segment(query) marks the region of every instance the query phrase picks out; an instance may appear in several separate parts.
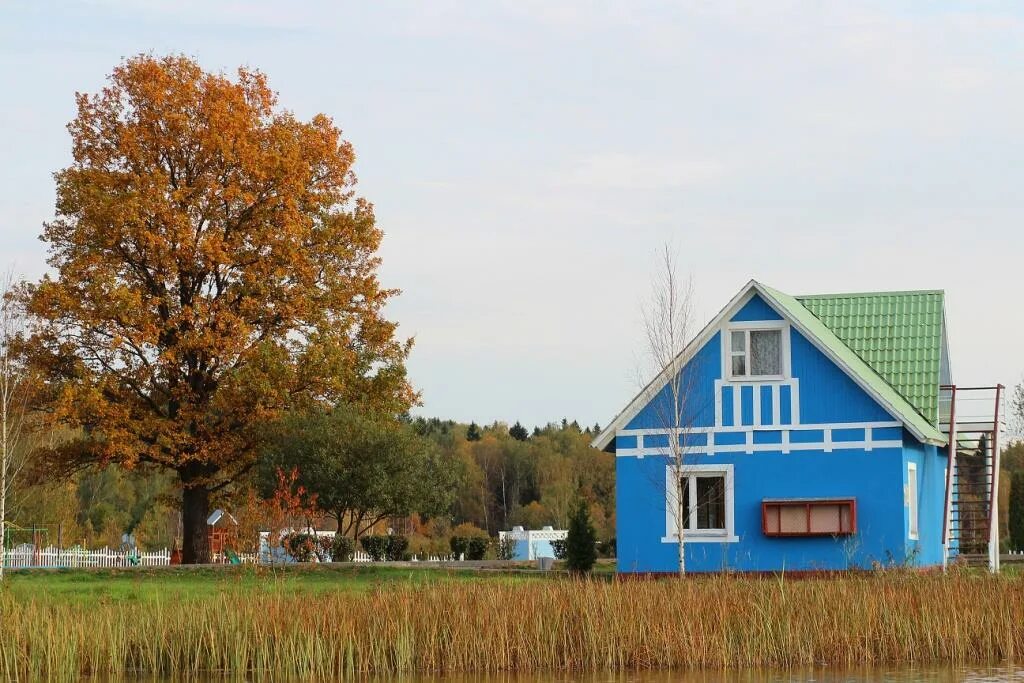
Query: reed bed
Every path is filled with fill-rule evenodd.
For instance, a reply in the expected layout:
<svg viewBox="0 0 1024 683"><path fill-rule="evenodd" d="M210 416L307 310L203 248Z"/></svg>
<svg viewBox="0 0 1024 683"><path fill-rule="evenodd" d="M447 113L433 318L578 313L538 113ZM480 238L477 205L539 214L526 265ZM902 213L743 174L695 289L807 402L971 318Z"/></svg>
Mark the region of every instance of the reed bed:
<svg viewBox="0 0 1024 683"><path fill-rule="evenodd" d="M736 577L618 581L554 580L516 583L494 579L422 586L390 585L362 593L256 594L226 590L213 597L190 601L157 599L136 605L109 603L84 605L42 597L25 600L0 595L0 678L7 680L63 679L144 672L165 676L184 676L213 672L259 678L331 679L418 673L578 672L650 669L842 666L951 663L959 664L1013 661L1024 649L1024 580L973 574L930 576L896 574L792 580Z"/></svg>

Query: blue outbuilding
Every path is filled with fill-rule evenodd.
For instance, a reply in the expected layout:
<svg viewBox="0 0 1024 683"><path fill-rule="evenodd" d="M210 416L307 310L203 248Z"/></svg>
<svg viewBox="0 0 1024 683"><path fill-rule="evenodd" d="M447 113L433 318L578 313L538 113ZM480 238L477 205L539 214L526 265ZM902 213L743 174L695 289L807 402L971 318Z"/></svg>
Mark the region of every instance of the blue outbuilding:
<svg viewBox="0 0 1024 683"><path fill-rule="evenodd" d="M948 408L940 388L951 385L942 291L925 291L803 296L794 297L751 280L665 370L627 406L593 442L593 446L616 453L617 559L619 572L674 572L678 566L678 519L682 519L687 571L814 571L900 565L939 566L958 550L952 532L944 543L944 518L956 513L948 485ZM672 411L672 381L685 389L685 403L678 420L664 420ZM674 435L682 449L669 448Z"/></svg>

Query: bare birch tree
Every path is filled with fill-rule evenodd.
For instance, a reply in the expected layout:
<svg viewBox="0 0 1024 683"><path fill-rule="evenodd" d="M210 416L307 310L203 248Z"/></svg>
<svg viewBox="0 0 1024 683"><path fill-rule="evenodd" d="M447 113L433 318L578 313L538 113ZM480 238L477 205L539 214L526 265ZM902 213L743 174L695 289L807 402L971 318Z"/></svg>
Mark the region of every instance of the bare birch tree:
<svg viewBox="0 0 1024 683"><path fill-rule="evenodd" d="M657 419L668 438L667 451L670 462L667 476L671 477L674 486L666 486L666 505L671 505L674 512L678 546L678 575L683 576L686 572L684 531L687 525L688 508L686 491L685 468L687 436L692 427L694 411L692 405L692 371L683 372L682 354L692 334L694 319L692 278L682 278L678 273L674 256L666 243L659 254L659 269L654 278L650 302L642 309L649 358L655 379L644 387L646 401L654 410Z"/></svg>
<svg viewBox="0 0 1024 683"><path fill-rule="evenodd" d="M25 317L24 309L14 295L15 279L13 273L9 271L0 282L0 582L4 575L4 551L6 540L6 529L7 501L17 476L25 462L24 453L20 443L26 416L27 386L24 368L15 356L13 345L24 330Z"/></svg>

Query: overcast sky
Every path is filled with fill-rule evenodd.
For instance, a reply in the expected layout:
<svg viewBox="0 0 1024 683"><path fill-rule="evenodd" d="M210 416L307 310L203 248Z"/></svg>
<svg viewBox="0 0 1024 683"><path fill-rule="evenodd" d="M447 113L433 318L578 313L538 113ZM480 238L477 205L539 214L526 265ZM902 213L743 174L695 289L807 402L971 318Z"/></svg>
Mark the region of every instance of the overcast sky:
<svg viewBox="0 0 1024 683"><path fill-rule="evenodd" d="M701 320L709 319L751 277L790 293L942 288L946 291L954 376L959 383L1016 383L1024 372L1020 286L1024 237L1024 16L1010 3L684 2L606 4L592 1L416 2L15 1L0 1L0 255L30 277L44 272L45 247L37 239L42 221L53 215L53 172L71 161L65 124L73 117L74 91L95 92L120 58L142 52L185 52L213 71L250 65L266 72L283 105L305 118L322 111L334 118L356 148L360 192L374 202L384 238L382 280L404 292L388 311L416 341L409 372L425 403L419 413L465 420L542 423L564 417L604 425L637 392L637 367L643 364L640 305L648 294L659 245L674 244L682 271L693 275Z"/></svg>

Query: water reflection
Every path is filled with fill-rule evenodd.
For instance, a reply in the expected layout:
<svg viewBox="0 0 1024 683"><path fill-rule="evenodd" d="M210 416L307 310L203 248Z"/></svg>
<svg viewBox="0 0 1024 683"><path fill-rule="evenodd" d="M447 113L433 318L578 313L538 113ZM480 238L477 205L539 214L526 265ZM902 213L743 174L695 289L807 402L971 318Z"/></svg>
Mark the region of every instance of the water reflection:
<svg viewBox="0 0 1024 683"><path fill-rule="evenodd" d="M379 683L396 680L406 683L675 683L919 683L950 683L954 682L983 683L1010 681L1024 681L1024 667L1012 665L993 667L915 667L897 668L811 669L780 671L755 670L715 672L658 671L594 674L577 674L561 673L529 676L497 675L379 678L367 678L364 683ZM200 678L155 678L142 676L103 679L104 683L206 683L234 681L259 682L279 679L254 673L246 676L221 676L213 674Z"/></svg>
<svg viewBox="0 0 1024 683"><path fill-rule="evenodd" d="M728 683L914 683L926 682L933 683L961 682L980 683L1010 681L1024 681L1024 667L1007 665L996 667L936 667L829 669L816 669L777 671L754 670L717 672L647 672L582 676L560 675L541 677L517 677L502 679L462 679L460 683L483 680L505 683ZM437 678L430 683L442 683Z"/></svg>

